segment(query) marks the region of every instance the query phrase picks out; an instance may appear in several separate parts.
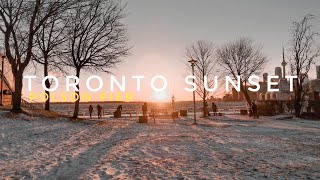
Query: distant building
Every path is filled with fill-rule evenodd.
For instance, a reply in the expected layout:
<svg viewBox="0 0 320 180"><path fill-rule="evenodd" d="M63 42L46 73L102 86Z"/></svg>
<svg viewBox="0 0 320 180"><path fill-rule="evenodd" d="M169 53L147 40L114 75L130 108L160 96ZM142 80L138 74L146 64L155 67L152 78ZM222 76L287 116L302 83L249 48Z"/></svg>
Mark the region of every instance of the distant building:
<svg viewBox="0 0 320 180"><path fill-rule="evenodd" d="M279 83L277 84L279 85L274 85L270 88L277 89L279 89L279 92L268 92L267 90L267 86L268 74L266 73L263 74L263 81L259 82L260 86L260 90L258 92L254 92L248 91L249 97L250 95L251 100L259 100L261 101L272 100L287 101L292 100L293 94L294 96L293 92L290 92L290 85L288 79L285 78L286 74L286 67L287 63L284 58L284 56L283 55L282 67L275 67L275 75L279 77L278 79L274 79L271 81ZM308 88L308 92L306 98L308 100L319 100L320 98L320 66L316 66L317 79L311 80L309 81L308 75L304 74L301 74L297 77L301 78L305 78L303 83L306 89L307 88ZM241 101L245 100L244 94L241 92L237 92L235 88L233 88L232 91L232 95L226 95L223 100ZM251 87L255 89L255 86L248 86L247 88Z"/></svg>
<svg viewBox="0 0 320 180"><path fill-rule="evenodd" d="M266 78L263 78L263 82L260 82L260 84L261 88L259 92L259 96L258 100L283 100L281 101L291 100L293 96L293 92L290 92L290 86L289 81L285 78L285 67L286 63L283 59L282 66L283 64L283 73L282 78L280 78L274 81L274 82L278 82L278 85L274 86L271 87L279 89L279 92L267 92L267 83L265 82ZM298 76L301 80L303 78L304 80L303 84L305 88L307 88L308 92L306 98L308 100L319 100L320 88L320 66L317 66L317 79L311 80L310 81L307 74L301 74ZM275 73L276 75L280 77L281 70L277 67L276 66ZM266 72L263 76L267 76Z"/></svg>
<svg viewBox="0 0 320 180"><path fill-rule="evenodd" d="M233 94L225 94L224 98L223 96L223 101L234 101L233 98Z"/></svg>
<svg viewBox="0 0 320 180"><path fill-rule="evenodd" d="M0 90L0 104L2 101L2 105L6 106L7 105L11 105L12 103L12 94L14 91L14 78L12 72L11 66L10 64L3 54L0 53L0 88L1 88L1 81L3 86L3 88L2 86L3 92L1 92L1 89ZM4 63L2 67L2 62L4 62ZM3 78L2 77L3 74ZM3 101L2 99L3 97ZM3 67L3 70L2 68ZM2 81L3 80L3 83Z"/></svg>
<svg viewBox="0 0 320 180"><path fill-rule="evenodd" d="M310 90L308 91L308 95L306 96L310 99L308 100L320 100L320 79L315 79L317 80L312 80L309 85L310 85Z"/></svg>

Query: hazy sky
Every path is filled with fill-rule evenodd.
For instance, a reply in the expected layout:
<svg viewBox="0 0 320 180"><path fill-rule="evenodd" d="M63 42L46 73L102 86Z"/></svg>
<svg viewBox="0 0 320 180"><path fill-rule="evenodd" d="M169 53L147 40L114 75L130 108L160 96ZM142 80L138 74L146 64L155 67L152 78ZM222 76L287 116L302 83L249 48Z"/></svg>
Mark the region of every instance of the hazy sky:
<svg viewBox="0 0 320 180"><path fill-rule="evenodd" d="M302 16L310 13L315 15L319 18L316 24L320 25L320 0L314 0L218 0L129 0L127 7L128 17L124 20L128 27L128 32L130 36L130 43L133 47L131 53L117 69L113 70L114 74L118 76L122 75L126 75L127 79L127 90L135 92L135 81L129 82L132 75L144 75L146 78L142 82L142 93L135 93L135 100L157 100L151 91L150 84L150 78L155 75L160 74L167 77L169 85L167 94L170 96L174 94L178 100L192 100L192 94L184 91L184 78L186 74L185 60L184 53L185 47L198 40L207 40L215 42L217 46L221 44L240 37L250 37L258 44L263 45L263 50L270 60L266 72L273 73L274 66L279 66L282 59L282 45L287 46L290 35L289 30L293 21L300 20ZM81 83L84 85L87 75L91 75L91 73L83 73ZM109 89L108 80L103 88ZM26 84L24 90L24 94L28 94ZM104 74L99 75L108 79L108 75ZM86 90L85 86L80 86L82 90Z"/></svg>

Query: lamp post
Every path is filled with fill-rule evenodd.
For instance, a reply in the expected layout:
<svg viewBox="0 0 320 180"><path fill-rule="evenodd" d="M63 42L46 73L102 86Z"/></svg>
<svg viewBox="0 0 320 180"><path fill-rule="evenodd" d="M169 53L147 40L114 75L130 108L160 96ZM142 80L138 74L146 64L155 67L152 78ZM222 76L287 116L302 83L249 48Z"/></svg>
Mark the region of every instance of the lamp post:
<svg viewBox="0 0 320 180"><path fill-rule="evenodd" d="M2 61L2 65L1 72L2 70L1 74L2 72L1 77L1 104L3 107L4 103L3 104L4 100L3 102L4 97L3 99L4 95L3 91L4 87L3 89L4 77L4 62L5 56L1 54Z"/></svg>
<svg viewBox="0 0 320 180"><path fill-rule="evenodd" d="M1 67L2 65L1 72L1 106L5 105L3 104L4 100L3 102L4 97L3 99L4 95L3 90L4 76L4 63L5 55L1 53L0 54L0 55L2 59L2 63Z"/></svg>
<svg viewBox="0 0 320 180"><path fill-rule="evenodd" d="M195 91L193 91L193 99L194 113L194 123L192 124L197 125L196 118L196 111L195 96ZM192 59L188 61L191 65L192 69L192 74L194 77L194 67L197 62L196 60ZM193 84L195 82L194 78L193 80Z"/></svg>

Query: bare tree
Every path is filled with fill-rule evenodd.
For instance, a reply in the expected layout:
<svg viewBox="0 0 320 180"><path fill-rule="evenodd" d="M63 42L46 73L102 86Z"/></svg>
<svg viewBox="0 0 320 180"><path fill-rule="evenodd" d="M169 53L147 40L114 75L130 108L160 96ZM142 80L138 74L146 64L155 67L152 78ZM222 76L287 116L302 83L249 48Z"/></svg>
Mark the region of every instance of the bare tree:
<svg viewBox="0 0 320 180"><path fill-rule="evenodd" d="M291 29L292 38L290 42L291 46L290 47L290 61L291 73L298 76L298 80L297 78L294 85L294 101L295 115L299 118L301 115L301 111L303 106L303 102L307 93L308 89L305 85L307 76L309 71L311 67L320 56L320 49L319 44L317 44L316 40L320 35L313 30L312 21L314 19L314 15L307 15L302 18L302 20L298 22L293 22L293 25Z"/></svg>
<svg viewBox="0 0 320 180"><path fill-rule="evenodd" d="M13 106L12 111L17 113L21 112L21 99L22 85L23 73L28 65L32 58L32 51L34 44L34 39L35 35L41 27L46 20L50 17L55 16L65 10L69 5L74 3L70 0L32 0L34 1L26 0L12 0L8 1L0 1L0 30L4 36L4 42L6 51L6 55L11 65L13 74L15 79L15 90L13 93Z"/></svg>
<svg viewBox="0 0 320 180"><path fill-rule="evenodd" d="M56 16L48 18L46 22L42 24L42 25L38 32L36 33L35 38L36 45L34 49L33 57L35 61L43 67L43 73L44 77L49 76L49 70L52 71L56 70L63 71L63 67L62 64L57 57L61 53L58 47L60 45L66 41L66 37L62 34L65 33L65 28L68 23L67 19L62 16L62 14ZM45 103L45 110L50 110L50 92L45 90L45 93L49 96ZM49 89L52 84L48 78L45 82L45 86Z"/></svg>
<svg viewBox="0 0 320 180"><path fill-rule="evenodd" d="M93 0L86 3L77 3L75 8L69 13L70 21L67 34L66 33L67 39L65 48L67 51L64 57L66 59L65 64L75 69L77 78L78 77L79 79L81 70L91 70L107 72L123 60L121 58L127 55L130 48L127 47L128 37L127 39L126 26L120 21L125 17L124 10L125 7L119 1L107 0ZM78 116L80 98L79 89L79 85L77 85L76 95L79 97L75 104L73 118L77 118Z"/></svg>
<svg viewBox="0 0 320 180"><path fill-rule="evenodd" d="M246 85L250 76L256 74L254 75L258 75L265 66L269 59L262 53L262 47L254 45L253 40L246 38L241 38L231 42L227 43L219 48L217 51L217 57L220 65L226 70L227 74L232 76L235 81L239 75L240 77L240 90L244 95L246 99L247 103L251 104L251 99L248 92Z"/></svg>
<svg viewBox="0 0 320 180"><path fill-rule="evenodd" d="M193 59L197 61L194 71L196 79L198 80L194 82L198 85L197 86L196 92L203 102L203 116L206 116L205 108L206 104L206 101L210 95L210 92L206 90L205 85L205 76L207 76L207 81L206 83L208 88L212 88L214 85L214 75L217 75L216 61L215 56L215 47L213 42L205 41L201 40L203 41L198 41L194 43L189 47L186 48L186 55L189 60ZM187 67L190 67L189 63Z"/></svg>

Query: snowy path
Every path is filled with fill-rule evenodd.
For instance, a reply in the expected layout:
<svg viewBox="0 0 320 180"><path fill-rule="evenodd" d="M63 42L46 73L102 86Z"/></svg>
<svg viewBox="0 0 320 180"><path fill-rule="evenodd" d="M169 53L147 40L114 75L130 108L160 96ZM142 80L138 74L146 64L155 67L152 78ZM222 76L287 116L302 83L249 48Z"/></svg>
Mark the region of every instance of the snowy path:
<svg viewBox="0 0 320 180"><path fill-rule="evenodd" d="M164 179L171 178L175 179L186 178L197 179L228 178L253 179L270 178L299 179L303 178L320 179L320 122L314 121L299 120L283 121L264 118L255 121L244 116L212 117L208 119L199 119L199 126L191 126L192 119L178 119L175 125L169 120L160 120L156 123L138 124L132 119L106 120L102 122L97 121L73 122L63 119L48 119L32 118L22 115L13 117L5 112L0 112L0 178L51 179L102 179L119 178Z"/></svg>

